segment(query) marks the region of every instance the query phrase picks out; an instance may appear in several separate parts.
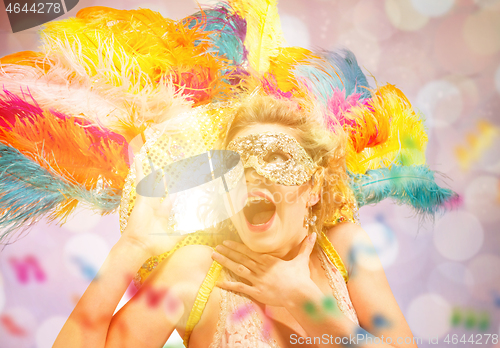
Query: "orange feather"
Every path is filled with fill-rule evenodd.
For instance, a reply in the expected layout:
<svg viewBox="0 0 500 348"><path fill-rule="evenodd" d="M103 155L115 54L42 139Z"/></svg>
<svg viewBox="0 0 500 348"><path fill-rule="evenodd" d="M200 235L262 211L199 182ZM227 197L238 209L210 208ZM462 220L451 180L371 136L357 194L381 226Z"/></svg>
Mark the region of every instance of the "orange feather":
<svg viewBox="0 0 500 348"><path fill-rule="evenodd" d="M126 161L125 152L126 143L120 143L92 134L76 121L74 117L62 119L45 110L42 117L17 119L10 129L0 127L0 141L17 149L26 156L37 162L44 168L61 176L71 183L84 186L88 190L95 189L103 186L121 190L124 184L129 168Z"/></svg>

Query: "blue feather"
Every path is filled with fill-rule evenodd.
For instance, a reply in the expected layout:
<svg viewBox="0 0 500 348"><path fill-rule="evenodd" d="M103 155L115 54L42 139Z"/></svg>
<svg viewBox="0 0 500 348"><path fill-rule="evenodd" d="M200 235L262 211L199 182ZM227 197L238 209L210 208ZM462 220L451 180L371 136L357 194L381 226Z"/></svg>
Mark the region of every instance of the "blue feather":
<svg viewBox="0 0 500 348"><path fill-rule="evenodd" d="M294 68L294 73L297 78L303 78L313 83L307 85L325 106L333 94L333 90L337 89L345 92L346 97L357 92L361 95L360 99L371 98L371 92L367 89L369 86L366 77L359 66L353 53L348 50L339 50L337 51L322 51L313 53L323 58L321 60L315 59L310 59L307 63L298 65Z"/></svg>
<svg viewBox="0 0 500 348"><path fill-rule="evenodd" d="M213 31L214 33L210 35L214 49L207 51L217 55L222 56L233 61L235 65L241 65L246 58L248 53L244 45L244 41L246 36L246 22L243 18L233 11L228 4L220 3L215 6L196 13L187 19L190 21L188 27L192 28L196 23L201 21L204 24L203 31Z"/></svg>
<svg viewBox="0 0 500 348"><path fill-rule="evenodd" d="M361 94L361 99L371 98L371 93L368 89L369 87L367 79L357 62L354 52L344 49L343 50L333 51L324 51L322 55L330 64L341 72L342 81L346 92L346 96L356 93Z"/></svg>
<svg viewBox="0 0 500 348"><path fill-rule="evenodd" d="M458 199L458 195L450 189L440 187L436 184L434 176L436 174L426 166L400 166L394 165L390 168L384 168L367 171L365 175L349 173L351 180L351 187L355 195L359 207L369 204L377 203L386 198L391 198L400 204L404 204L412 206L418 214L426 214L433 215L448 204L453 202Z"/></svg>
<svg viewBox="0 0 500 348"><path fill-rule="evenodd" d="M27 228L42 217L50 214L61 204L71 199L76 199L104 212L110 212L119 207L121 191L117 192L110 189L106 189L89 191L82 187L72 184L50 172L25 156L18 150L10 146L0 143L0 231L0 243L15 230Z"/></svg>

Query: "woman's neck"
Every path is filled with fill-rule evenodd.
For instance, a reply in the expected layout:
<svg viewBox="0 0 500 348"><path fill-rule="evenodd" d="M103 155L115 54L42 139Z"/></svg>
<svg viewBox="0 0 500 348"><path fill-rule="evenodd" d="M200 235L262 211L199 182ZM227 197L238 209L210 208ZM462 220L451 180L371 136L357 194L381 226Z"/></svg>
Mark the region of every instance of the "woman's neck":
<svg viewBox="0 0 500 348"><path fill-rule="evenodd" d="M298 254L300 250L302 242L307 236L307 235L300 239L289 242L291 243L285 247L281 250L274 251L269 253L268 254L281 259L287 261L294 259Z"/></svg>

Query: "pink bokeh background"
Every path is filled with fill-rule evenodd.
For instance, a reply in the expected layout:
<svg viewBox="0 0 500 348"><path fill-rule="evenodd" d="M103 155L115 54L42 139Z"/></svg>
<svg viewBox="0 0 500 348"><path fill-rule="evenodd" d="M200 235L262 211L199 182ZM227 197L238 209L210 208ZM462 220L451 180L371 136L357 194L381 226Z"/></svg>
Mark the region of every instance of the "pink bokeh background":
<svg viewBox="0 0 500 348"><path fill-rule="evenodd" d="M430 167L448 177L443 183L462 195L462 203L455 211L422 224L409 208L386 202L360 210L361 223L375 243L394 294L415 336L423 338L422 347L448 347L444 340L448 334L467 335L500 334L500 181L500 0L283 0L278 5L284 34L289 46L332 49L342 47L353 51L366 74L374 76L379 84L392 83L404 91L416 109L425 114L429 135L427 157ZM118 214L103 217L82 209L62 227L40 222L26 235L0 252L0 348L50 348L61 327L119 235ZM73 17L80 8L91 6L107 6L121 9L150 8L174 19L180 19L197 11L197 6L214 2L179 1L81 0L75 8L60 18ZM38 27L12 34L3 3L0 7L0 56L23 50L37 50L39 43ZM474 325L452 324L453 313L476 319ZM172 337L167 346L182 347L180 337ZM39 271L23 274L22 267L28 264ZM428 338L439 337L439 345L428 344ZM375 87L376 81L369 77L370 84ZM483 347L500 346L490 342ZM460 157L456 149L463 149Z"/></svg>

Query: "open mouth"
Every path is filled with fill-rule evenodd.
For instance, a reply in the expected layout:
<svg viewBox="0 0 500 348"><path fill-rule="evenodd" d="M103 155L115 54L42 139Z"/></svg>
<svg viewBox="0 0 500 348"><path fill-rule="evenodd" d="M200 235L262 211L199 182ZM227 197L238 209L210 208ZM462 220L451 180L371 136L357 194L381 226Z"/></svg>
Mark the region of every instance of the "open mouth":
<svg viewBox="0 0 500 348"><path fill-rule="evenodd" d="M246 204L243 210L243 212L248 222L253 225L261 225L265 224L270 221L276 211L276 207L274 203L263 197L259 196L249 196Z"/></svg>

